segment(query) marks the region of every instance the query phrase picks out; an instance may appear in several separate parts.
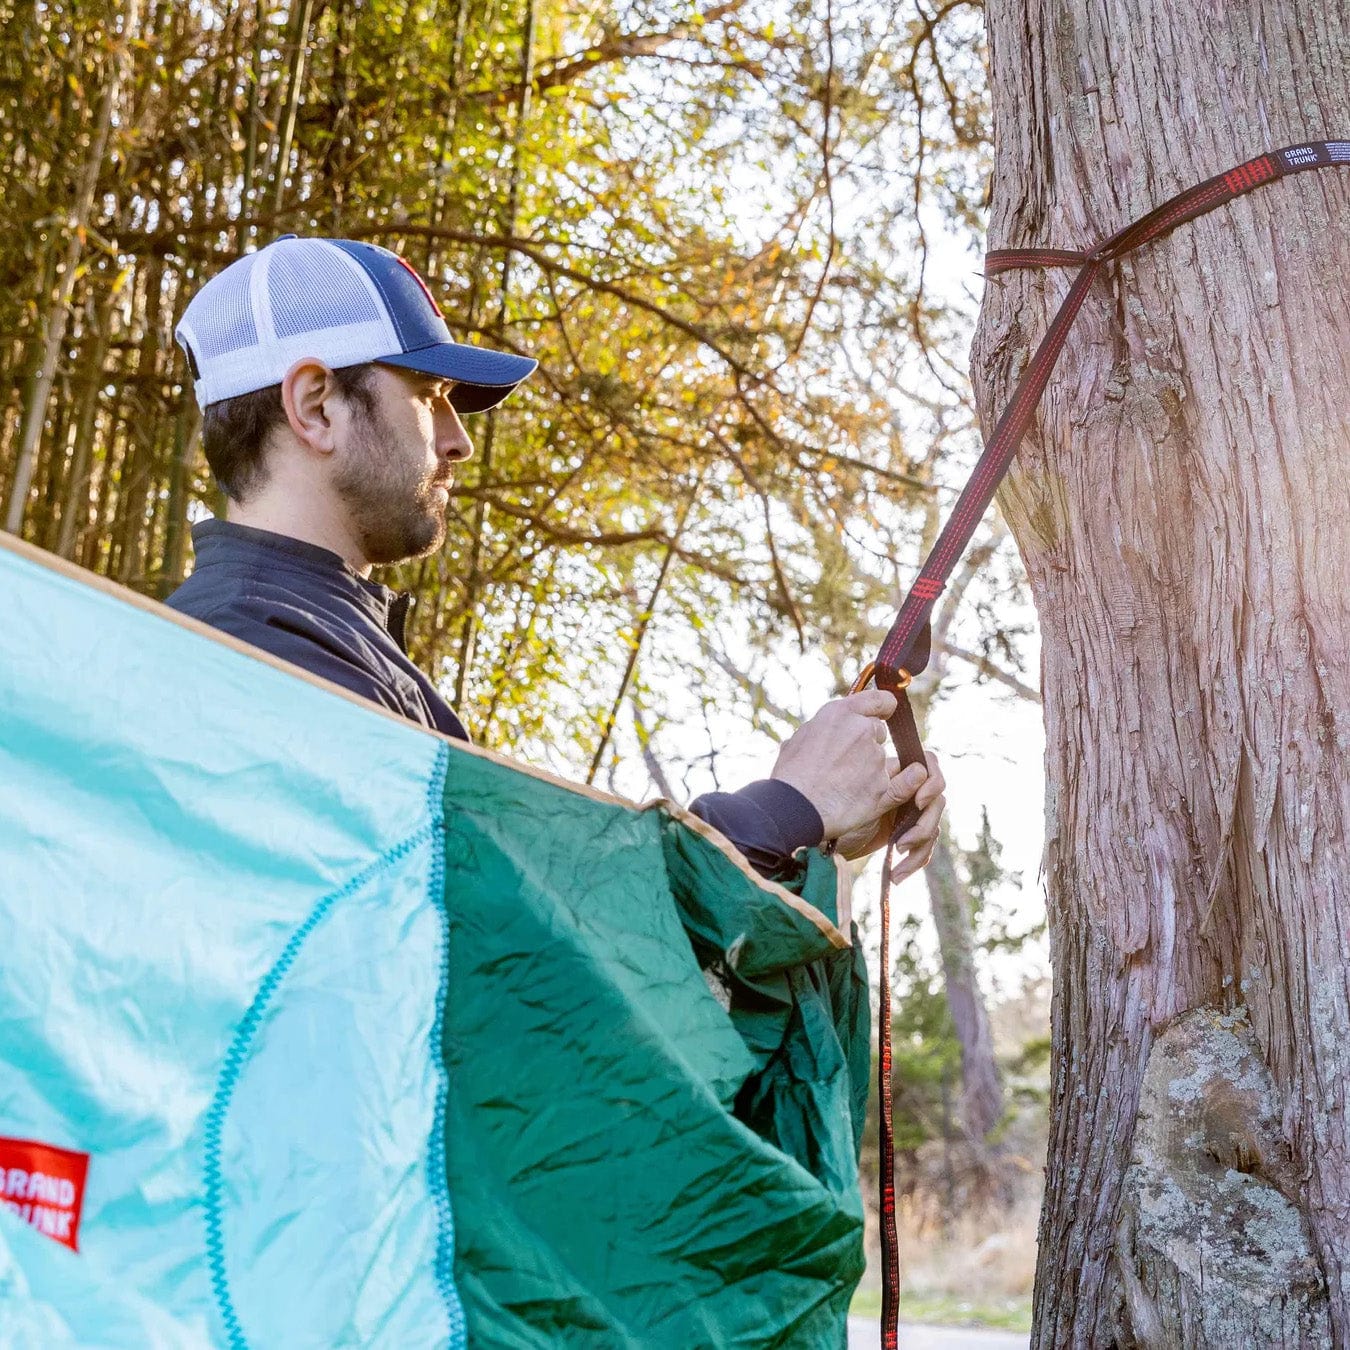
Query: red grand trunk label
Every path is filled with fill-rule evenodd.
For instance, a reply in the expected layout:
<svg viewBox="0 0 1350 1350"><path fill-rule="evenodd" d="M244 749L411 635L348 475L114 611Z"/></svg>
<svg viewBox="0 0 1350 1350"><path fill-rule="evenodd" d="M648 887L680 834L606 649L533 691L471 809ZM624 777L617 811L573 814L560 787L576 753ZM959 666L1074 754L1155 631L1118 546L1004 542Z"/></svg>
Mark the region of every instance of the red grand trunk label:
<svg viewBox="0 0 1350 1350"><path fill-rule="evenodd" d="M77 1238L89 1159L88 1154L33 1141L0 1137L0 1203L35 1228L74 1250L78 1250Z"/></svg>

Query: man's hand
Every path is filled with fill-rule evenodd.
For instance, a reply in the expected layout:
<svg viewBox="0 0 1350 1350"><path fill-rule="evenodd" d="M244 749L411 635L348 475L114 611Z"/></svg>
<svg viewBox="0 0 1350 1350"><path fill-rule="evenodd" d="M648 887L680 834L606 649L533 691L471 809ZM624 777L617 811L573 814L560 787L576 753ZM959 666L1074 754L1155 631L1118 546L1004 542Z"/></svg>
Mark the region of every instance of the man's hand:
<svg viewBox="0 0 1350 1350"><path fill-rule="evenodd" d="M894 695L873 688L828 702L783 744L770 776L798 790L814 805L823 822L825 839L832 840L870 823L898 804L887 768L888 735L885 723L897 706Z"/></svg>
<svg viewBox="0 0 1350 1350"><path fill-rule="evenodd" d="M936 756L926 751L927 770L916 764L899 773L899 759L888 759L888 769L904 794L903 801L913 799L920 812L919 819L896 841L900 856L893 866L893 880L897 882L925 867L931 859L939 834L942 813L945 808L945 781ZM877 822L841 836L837 842L838 852L850 859L861 857L885 845L895 824L896 811L891 811Z"/></svg>
<svg viewBox="0 0 1350 1350"><path fill-rule="evenodd" d="M913 800L922 814L898 842L901 855L895 867L895 880L903 879L927 865L935 846L945 803L945 781L935 755L927 754L927 769L914 764L901 772L897 758L886 755L890 740L885 723L896 708L895 696L872 688L827 703L783 745L771 776L789 784L810 800L823 820L825 839L837 841L838 851L848 858L858 858L885 845L900 807Z"/></svg>
<svg viewBox="0 0 1350 1350"><path fill-rule="evenodd" d="M823 820L825 839L836 840L845 857L858 857L885 843L899 807L914 798L924 814L902 841L905 854L896 875L907 875L926 864L936 840L945 784L935 759L930 755L928 772L916 765L901 773L898 760L887 756L889 742L886 721L896 709L895 695L873 688L828 702L783 745L771 776L795 788L810 800Z"/></svg>

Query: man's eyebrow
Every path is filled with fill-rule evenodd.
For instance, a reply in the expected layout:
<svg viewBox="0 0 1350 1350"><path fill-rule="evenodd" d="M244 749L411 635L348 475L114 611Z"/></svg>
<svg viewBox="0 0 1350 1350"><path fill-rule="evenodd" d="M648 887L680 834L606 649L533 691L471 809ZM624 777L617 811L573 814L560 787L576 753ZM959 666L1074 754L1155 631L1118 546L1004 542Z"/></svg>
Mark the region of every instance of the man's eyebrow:
<svg viewBox="0 0 1350 1350"><path fill-rule="evenodd" d="M452 391L458 382L452 379L423 372L416 372L415 375L419 388L426 391L433 391L438 394L447 395Z"/></svg>

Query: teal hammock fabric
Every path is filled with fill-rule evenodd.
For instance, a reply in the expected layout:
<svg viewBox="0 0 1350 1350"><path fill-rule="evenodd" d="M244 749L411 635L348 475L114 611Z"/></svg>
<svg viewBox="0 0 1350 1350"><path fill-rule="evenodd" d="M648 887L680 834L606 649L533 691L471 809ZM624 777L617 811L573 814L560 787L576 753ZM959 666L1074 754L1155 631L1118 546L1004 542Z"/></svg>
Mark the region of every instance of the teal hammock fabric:
<svg viewBox="0 0 1350 1350"><path fill-rule="evenodd" d="M859 950L836 928L840 865L812 852L789 887L762 882L714 831L671 806L635 807L424 732L11 540L0 549L0 904L0 1347L843 1346L847 1305L863 1266L857 1163L870 1062L867 987Z"/></svg>

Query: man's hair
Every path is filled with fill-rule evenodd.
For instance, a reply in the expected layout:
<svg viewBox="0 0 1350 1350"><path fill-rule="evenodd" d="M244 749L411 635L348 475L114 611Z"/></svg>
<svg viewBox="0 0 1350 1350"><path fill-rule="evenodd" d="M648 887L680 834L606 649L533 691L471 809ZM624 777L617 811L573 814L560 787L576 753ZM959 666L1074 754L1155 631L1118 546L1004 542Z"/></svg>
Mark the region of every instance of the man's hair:
<svg viewBox="0 0 1350 1350"><path fill-rule="evenodd" d="M220 488L230 500L241 503L267 481L266 444L273 430L286 421L280 383L209 405L203 413L202 439L206 460ZM370 386L373 363L365 363L333 370L341 395L367 417L374 412L375 398Z"/></svg>

